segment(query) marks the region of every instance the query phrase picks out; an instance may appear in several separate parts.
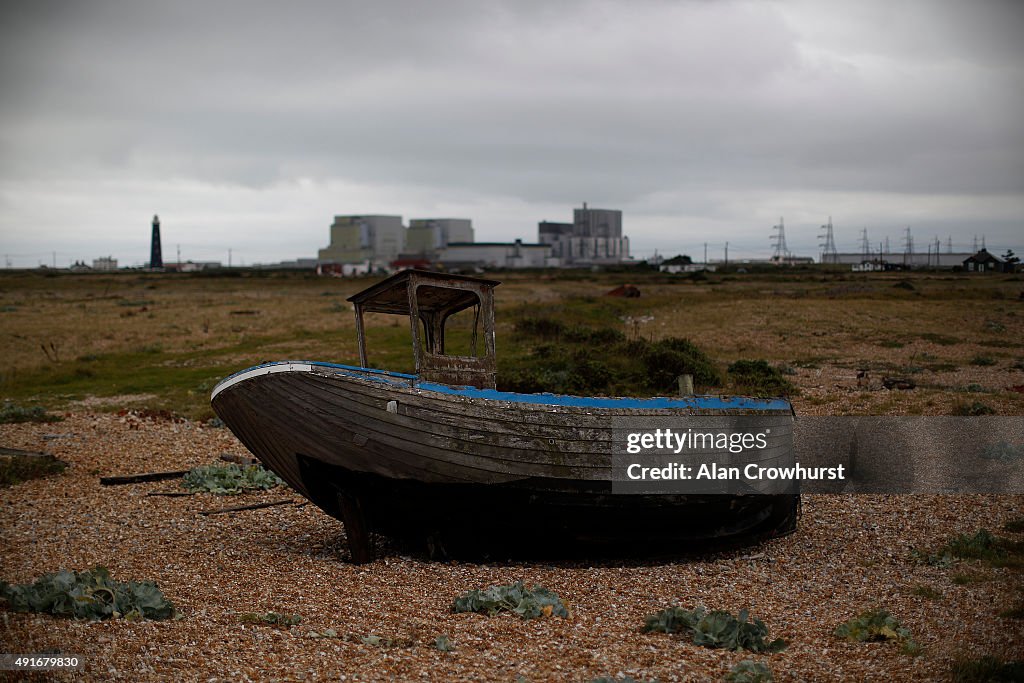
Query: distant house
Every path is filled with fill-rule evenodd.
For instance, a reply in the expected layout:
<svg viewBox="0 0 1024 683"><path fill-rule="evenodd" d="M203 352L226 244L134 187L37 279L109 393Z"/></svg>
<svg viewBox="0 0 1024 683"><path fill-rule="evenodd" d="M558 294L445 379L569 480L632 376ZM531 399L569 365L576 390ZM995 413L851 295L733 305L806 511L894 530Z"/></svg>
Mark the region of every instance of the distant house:
<svg viewBox="0 0 1024 683"><path fill-rule="evenodd" d="M338 277L350 277L368 275L374 271L373 263L368 259L360 263L340 263L334 262L318 263L316 267L316 275Z"/></svg>
<svg viewBox="0 0 1024 683"><path fill-rule="evenodd" d="M1002 258L990 253L985 249L981 249L977 253L970 256L963 261L963 269L968 272L1014 272L1014 264L1009 263Z"/></svg>
<svg viewBox="0 0 1024 683"><path fill-rule="evenodd" d="M694 263L690 257L686 255L679 255L663 261L659 266L659 270L670 274L689 273L704 271L715 272L716 266L703 263Z"/></svg>
<svg viewBox="0 0 1024 683"><path fill-rule="evenodd" d="M92 268L96 271L117 271L117 260L109 256L107 257L101 257L93 260Z"/></svg>
<svg viewBox="0 0 1024 683"><path fill-rule="evenodd" d="M182 272L180 273L216 270L220 269L223 265L218 261L195 261L189 260L185 262L178 262L174 263L166 262L163 265L163 269L167 272Z"/></svg>

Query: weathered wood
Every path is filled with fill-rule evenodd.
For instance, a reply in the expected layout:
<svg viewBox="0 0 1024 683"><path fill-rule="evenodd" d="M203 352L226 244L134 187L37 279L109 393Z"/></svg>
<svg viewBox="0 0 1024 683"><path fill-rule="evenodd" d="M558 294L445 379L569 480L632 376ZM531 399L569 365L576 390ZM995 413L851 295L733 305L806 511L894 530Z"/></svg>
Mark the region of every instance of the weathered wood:
<svg viewBox="0 0 1024 683"><path fill-rule="evenodd" d="M241 511L261 509L276 506L291 504L295 504L296 501L289 499L247 505L235 506L204 511L199 512L202 515L207 516L227 513Z"/></svg>
<svg viewBox="0 0 1024 683"><path fill-rule="evenodd" d="M358 381L300 373L283 373L273 376L282 400L250 426L281 446L295 440L302 440L301 453L321 454L330 462L348 459L367 460L378 470L385 463L399 476L423 476L436 479L439 473L452 480L494 483L526 477L579 477L598 480L607 479L615 443L609 424L610 412L560 414L538 406L517 407L483 406L453 397L401 390L378 384L357 388ZM757 455L766 465L792 430L792 415L777 414L768 447ZM386 411L387 397L397 400L398 413ZM328 447L321 437L327 434L337 435ZM507 416L521 418L517 432ZM315 415L309 412L308 405L321 406ZM345 434L361 435L360 444ZM249 450L261 452L254 443ZM297 431L294 424L305 425Z"/></svg>
<svg viewBox="0 0 1024 683"><path fill-rule="evenodd" d="M182 477L190 471L188 470L182 470L178 471L152 472L132 475L110 476L100 478L100 484L106 486L132 484L173 479Z"/></svg>
<svg viewBox="0 0 1024 683"><path fill-rule="evenodd" d="M374 558L372 544L361 503L358 497L347 493L338 493L338 503L348 542L354 564L363 564L372 562Z"/></svg>

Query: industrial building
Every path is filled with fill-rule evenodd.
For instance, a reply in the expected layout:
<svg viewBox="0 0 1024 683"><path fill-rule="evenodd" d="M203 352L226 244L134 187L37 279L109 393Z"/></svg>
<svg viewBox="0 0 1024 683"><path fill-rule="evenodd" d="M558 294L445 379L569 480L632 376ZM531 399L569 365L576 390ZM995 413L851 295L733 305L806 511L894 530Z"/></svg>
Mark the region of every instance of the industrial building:
<svg viewBox="0 0 1024 683"><path fill-rule="evenodd" d="M318 251L318 259L319 263L365 264L372 270L389 268L389 264L396 259L405 248L405 231L401 216L381 215L351 215L347 216L335 216L334 221L330 227L330 245Z"/></svg>
<svg viewBox="0 0 1024 683"><path fill-rule="evenodd" d="M551 257L563 266L610 265L630 260L628 237L622 236L622 212L617 210L589 208L585 202L581 208L574 209L574 219L572 224L543 221L538 224L538 242L551 246Z"/></svg>
<svg viewBox="0 0 1024 683"><path fill-rule="evenodd" d="M403 227L401 215L358 215L336 216L330 228L330 245L318 251L318 268L347 275L414 266L426 267L433 263L452 269L569 267L615 264L630 260L628 238L622 235L622 211L590 208L585 204L575 210L573 223L540 222L538 243L525 243L519 239L512 242L475 243L472 220L463 218L411 218L408 228Z"/></svg>
<svg viewBox="0 0 1024 683"><path fill-rule="evenodd" d="M410 220L404 252L411 255L432 256L451 243L474 243L474 232L471 219L445 218L423 218Z"/></svg>
<svg viewBox="0 0 1024 683"><path fill-rule="evenodd" d="M558 264L551 261L550 255L551 249L550 245L524 243L518 239L511 243L495 243L491 242L471 243L450 243L438 252L437 262L448 270L471 270L477 268L541 268Z"/></svg>

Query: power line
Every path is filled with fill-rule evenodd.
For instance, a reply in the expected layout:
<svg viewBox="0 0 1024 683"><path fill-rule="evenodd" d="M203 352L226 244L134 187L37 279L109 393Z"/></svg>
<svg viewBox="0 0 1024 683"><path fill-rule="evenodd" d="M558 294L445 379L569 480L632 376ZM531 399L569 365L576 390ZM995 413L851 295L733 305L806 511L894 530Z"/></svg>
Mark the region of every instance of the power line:
<svg viewBox="0 0 1024 683"><path fill-rule="evenodd" d="M819 239L824 238L824 243L819 243L819 247L822 247L821 258L822 263L837 263L837 250L835 246L832 219L829 215L828 224L820 226L825 232L819 235Z"/></svg>
<svg viewBox="0 0 1024 683"><path fill-rule="evenodd" d="M780 217L780 222L772 228L775 233L770 238L773 243L774 249L773 259L778 263L789 257L789 251L786 244L784 222L783 217Z"/></svg>

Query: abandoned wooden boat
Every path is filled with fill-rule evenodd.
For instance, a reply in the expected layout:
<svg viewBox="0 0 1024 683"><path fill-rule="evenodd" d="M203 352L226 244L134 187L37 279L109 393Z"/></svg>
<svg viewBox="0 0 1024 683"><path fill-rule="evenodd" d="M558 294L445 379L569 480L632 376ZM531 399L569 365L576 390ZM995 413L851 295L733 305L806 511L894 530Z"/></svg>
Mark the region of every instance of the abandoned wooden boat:
<svg viewBox="0 0 1024 683"><path fill-rule="evenodd" d="M579 552L654 555L674 554L700 542L751 541L794 530L800 497L793 493L734 495L613 494L612 465L614 442L611 420L671 416L682 420L711 415L759 415L774 419L778 436L791 435L792 409L787 400L700 396L673 398L602 398L504 392L495 388L495 331L492 280L407 269L349 298L354 303L360 366L310 361L282 361L253 367L223 379L212 392L213 409L246 447L297 491L344 524L354 562L371 561L370 531L425 545L433 555L569 555ZM416 374L371 369L368 365L364 317L369 312L409 316ZM469 348L461 355L445 352L449 318L461 312L472 321L461 341ZM764 457L786 459L780 445Z"/></svg>

